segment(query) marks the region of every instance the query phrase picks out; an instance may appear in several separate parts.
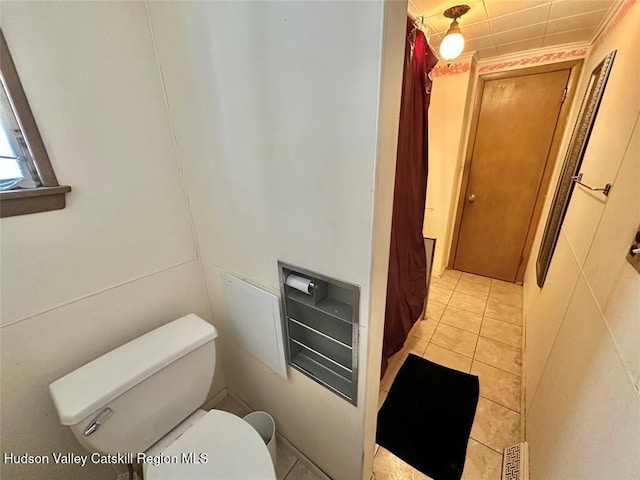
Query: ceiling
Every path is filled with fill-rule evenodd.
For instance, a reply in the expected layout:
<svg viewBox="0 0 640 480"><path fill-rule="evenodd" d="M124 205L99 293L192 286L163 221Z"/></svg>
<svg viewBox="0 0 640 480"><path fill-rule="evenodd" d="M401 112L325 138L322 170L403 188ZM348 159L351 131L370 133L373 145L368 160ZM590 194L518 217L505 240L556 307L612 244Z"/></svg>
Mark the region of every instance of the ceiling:
<svg viewBox="0 0 640 480"><path fill-rule="evenodd" d="M464 53L476 51L479 59L486 59L491 57L575 42L592 42L604 23L609 19L609 14L619 6L622 0L429 0L409 0L409 13L415 17L424 17L423 22L432 46L437 49L451 22L443 13L447 8L462 3L471 6L470 11L458 20L465 40Z"/></svg>

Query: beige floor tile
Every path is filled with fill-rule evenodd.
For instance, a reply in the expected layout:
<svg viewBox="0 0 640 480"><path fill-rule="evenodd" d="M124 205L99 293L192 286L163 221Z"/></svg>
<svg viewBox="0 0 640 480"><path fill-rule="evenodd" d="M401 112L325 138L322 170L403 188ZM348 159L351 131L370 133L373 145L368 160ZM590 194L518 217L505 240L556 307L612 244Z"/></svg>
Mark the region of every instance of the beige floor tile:
<svg viewBox="0 0 640 480"><path fill-rule="evenodd" d="M449 301L449 305L462 310L468 311L472 313L483 314L486 304L486 299L479 298L462 293L458 292L454 292Z"/></svg>
<svg viewBox="0 0 640 480"><path fill-rule="evenodd" d="M483 363L474 359L470 373L479 377L480 389L480 395L515 411L520 411L521 383L520 377Z"/></svg>
<svg viewBox="0 0 640 480"><path fill-rule="evenodd" d="M440 322L431 339L431 343L432 343L460 354L473 358L478 335Z"/></svg>
<svg viewBox="0 0 640 480"><path fill-rule="evenodd" d="M455 270L447 269L442 273L441 278L453 278L457 280L461 278L463 272Z"/></svg>
<svg viewBox="0 0 640 480"><path fill-rule="evenodd" d="M492 279L491 286L491 290L496 292L507 293L521 293L523 289L522 285L518 285L513 283L506 282L496 279Z"/></svg>
<svg viewBox="0 0 640 480"><path fill-rule="evenodd" d="M492 289L489 294L489 299L502 304L507 305L514 306L512 307L522 308L522 291L516 292L508 292L495 291Z"/></svg>
<svg viewBox="0 0 640 480"><path fill-rule="evenodd" d="M439 322L429 319L417 321L411 331L411 335L415 336L422 339L426 341L430 340Z"/></svg>
<svg viewBox="0 0 640 480"><path fill-rule="evenodd" d="M460 278L456 278L447 276L443 276L439 278L437 277L431 277L431 286L435 286L446 289L450 290L454 290Z"/></svg>
<svg viewBox="0 0 640 480"><path fill-rule="evenodd" d="M387 391L389 390L404 360L399 358L395 358L390 361L384 376L383 377L380 384L380 388Z"/></svg>
<svg viewBox="0 0 640 480"><path fill-rule="evenodd" d="M435 301L446 305L451 297L453 290L446 289L439 287L435 286L431 286L429 292L429 301Z"/></svg>
<svg viewBox="0 0 640 480"><path fill-rule="evenodd" d="M471 438L489 447L498 452L503 452L505 447L518 443L520 440L520 414L487 399L480 397L478 403L474 423L471 432Z"/></svg>
<svg viewBox="0 0 640 480"><path fill-rule="evenodd" d="M470 438L469 440L462 480L501 480L502 464L502 455L480 443Z"/></svg>
<svg viewBox="0 0 640 480"><path fill-rule="evenodd" d="M409 335L405 342L404 346L400 352L400 357L404 361L410 352L421 357L428 345L428 341L421 338L413 335Z"/></svg>
<svg viewBox="0 0 640 480"><path fill-rule="evenodd" d="M434 344L430 343L426 350L425 354L422 356L426 359L438 364L457 370L468 373L471 367L472 359L463 355L458 354L449 350Z"/></svg>
<svg viewBox="0 0 640 480"><path fill-rule="evenodd" d="M521 349L522 347L522 328L519 326L486 317L482 324L480 335L512 346Z"/></svg>
<svg viewBox="0 0 640 480"><path fill-rule="evenodd" d="M469 281L473 281L477 283L479 283L490 286L491 284L492 279L491 278L478 275L465 272L461 275L461 280Z"/></svg>
<svg viewBox="0 0 640 480"><path fill-rule="evenodd" d="M294 466L286 477L285 476L286 480L320 480L307 466L298 460Z"/></svg>
<svg viewBox="0 0 640 480"><path fill-rule="evenodd" d="M490 285L478 282L463 279L460 280L455 288L455 292L463 293L469 295L485 299L489 296Z"/></svg>
<svg viewBox="0 0 640 480"><path fill-rule="evenodd" d="M446 307L446 304L438 302L430 298L429 299L427 305L425 318L432 320L439 321Z"/></svg>
<svg viewBox="0 0 640 480"><path fill-rule="evenodd" d="M276 445L277 452L276 463L275 467L276 475L277 480L283 480L292 469L297 460L296 456L283 444L279 441L277 441L277 447Z"/></svg>
<svg viewBox="0 0 640 480"><path fill-rule="evenodd" d="M391 362L398 361L402 362L404 359L404 353L405 352L399 351L389 357L388 360L390 366Z"/></svg>
<svg viewBox="0 0 640 480"><path fill-rule="evenodd" d="M480 337L477 344L474 359L481 362L520 376L522 363L520 350L510 346L484 337Z"/></svg>
<svg viewBox="0 0 640 480"><path fill-rule="evenodd" d="M454 307L448 306L445 310L440 322L445 323L476 334L480 332L482 321L482 315L469 312Z"/></svg>
<svg viewBox="0 0 640 480"><path fill-rule="evenodd" d="M246 416L250 411L234 398L231 396L227 396L219 403L214 407L218 410L222 410L227 412L232 413L240 417Z"/></svg>
<svg viewBox="0 0 640 480"><path fill-rule="evenodd" d="M431 480L431 478L407 464L387 450L382 447L380 447L374 458L374 462L373 469L376 480Z"/></svg>
<svg viewBox="0 0 640 480"><path fill-rule="evenodd" d="M388 391L381 388L380 387L379 394L378 409L380 409L385 401L388 394Z"/></svg>
<svg viewBox="0 0 640 480"><path fill-rule="evenodd" d="M516 325L522 325L522 312L521 308L503 304L491 299L490 295L484 314L487 317L499 320Z"/></svg>

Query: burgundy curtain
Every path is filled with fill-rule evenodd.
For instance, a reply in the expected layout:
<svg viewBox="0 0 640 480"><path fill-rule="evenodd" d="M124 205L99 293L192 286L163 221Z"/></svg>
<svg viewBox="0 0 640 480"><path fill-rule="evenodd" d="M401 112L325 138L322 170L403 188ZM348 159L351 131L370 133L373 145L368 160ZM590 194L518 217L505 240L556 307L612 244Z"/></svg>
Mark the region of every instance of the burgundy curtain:
<svg viewBox="0 0 640 480"><path fill-rule="evenodd" d="M401 103L392 224L383 347L382 373L386 370L389 356L401 349L410 330L421 314L426 296L426 256L422 231L424 216L428 167L427 130L431 83L429 75L437 61L423 33L408 18Z"/></svg>

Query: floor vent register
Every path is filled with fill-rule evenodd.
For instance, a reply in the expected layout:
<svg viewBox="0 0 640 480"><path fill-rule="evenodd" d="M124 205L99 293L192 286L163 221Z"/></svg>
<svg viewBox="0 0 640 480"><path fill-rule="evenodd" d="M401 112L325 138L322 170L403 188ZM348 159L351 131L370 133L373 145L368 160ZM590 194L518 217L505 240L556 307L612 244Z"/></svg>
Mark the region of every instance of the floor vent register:
<svg viewBox="0 0 640 480"><path fill-rule="evenodd" d="M526 441L518 444L505 448L503 458L502 480L529 480L528 469L528 445Z"/></svg>

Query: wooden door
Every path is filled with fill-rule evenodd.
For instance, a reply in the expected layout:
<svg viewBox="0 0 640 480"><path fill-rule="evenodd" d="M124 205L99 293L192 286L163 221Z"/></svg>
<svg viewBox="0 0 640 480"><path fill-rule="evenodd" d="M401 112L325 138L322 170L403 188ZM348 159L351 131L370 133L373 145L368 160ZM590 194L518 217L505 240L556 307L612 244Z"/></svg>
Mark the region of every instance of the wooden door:
<svg viewBox="0 0 640 480"><path fill-rule="evenodd" d="M508 281L515 281L524 256L524 250L537 201L571 71L568 69L494 79L484 81L468 177L463 203L454 260L454 269Z"/></svg>

